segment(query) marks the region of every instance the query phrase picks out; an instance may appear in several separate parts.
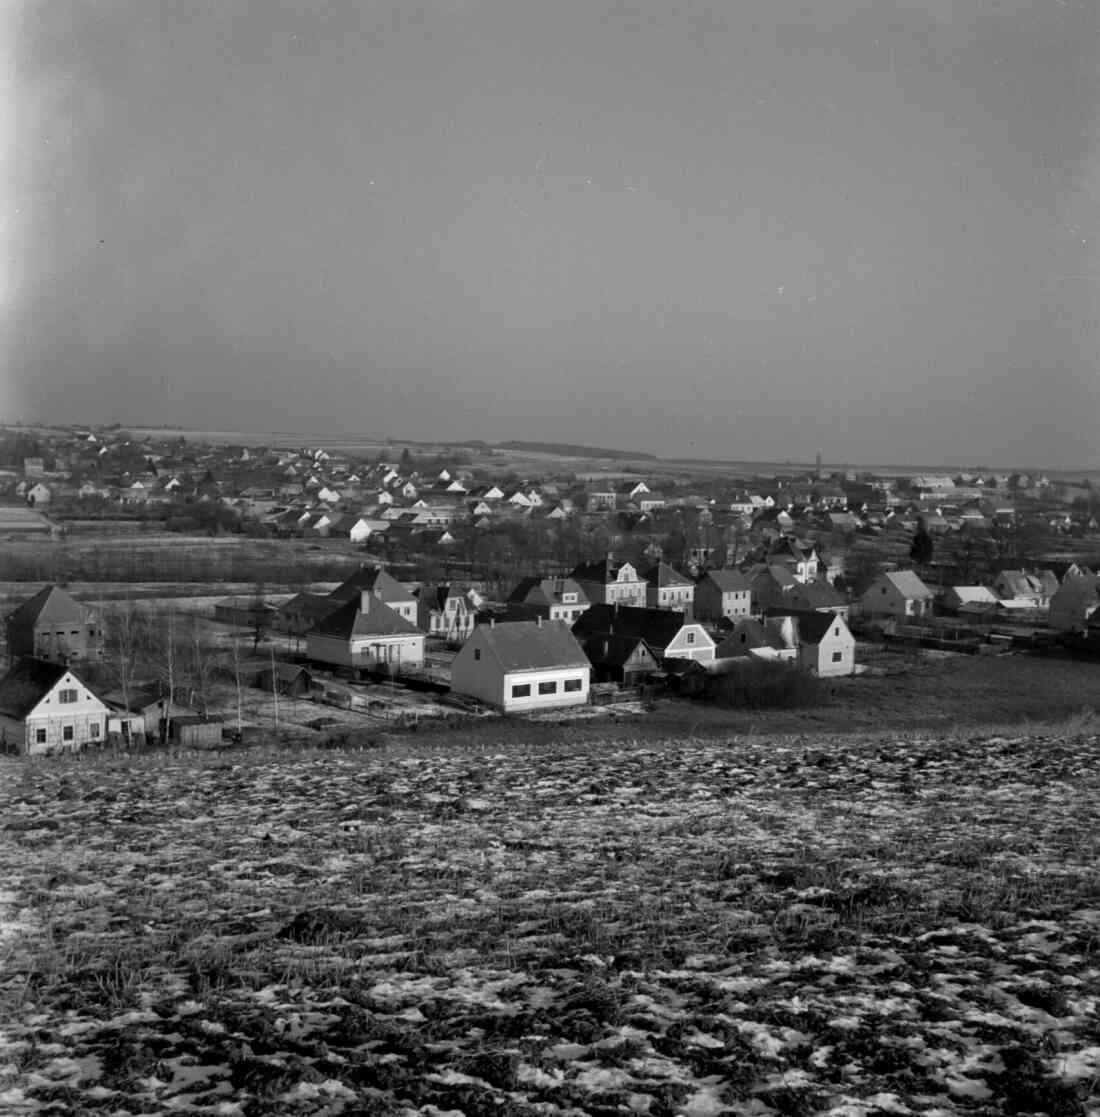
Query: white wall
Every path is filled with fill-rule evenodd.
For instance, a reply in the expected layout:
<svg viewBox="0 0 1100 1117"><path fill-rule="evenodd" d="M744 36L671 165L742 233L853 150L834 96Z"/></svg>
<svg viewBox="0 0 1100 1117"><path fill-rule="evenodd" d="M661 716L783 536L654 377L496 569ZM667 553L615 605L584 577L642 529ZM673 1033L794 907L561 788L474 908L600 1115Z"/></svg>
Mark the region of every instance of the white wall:
<svg viewBox="0 0 1100 1117"><path fill-rule="evenodd" d="M85 745L102 746L106 739L108 708L69 672L63 677L27 716L24 750L28 755L58 750L73 750ZM76 702L63 703L58 700L61 690L77 690ZM66 727L72 730L71 738L66 741L65 734ZM39 731L44 731L45 741L38 740Z"/></svg>
<svg viewBox="0 0 1100 1117"><path fill-rule="evenodd" d="M572 668L560 668L510 673L504 677L502 706L506 713L588 704L590 680L590 666ZM565 691L564 681L581 679L581 688L576 691ZM530 688L530 696L513 697L513 688L525 686ZM554 693L539 694L540 684L554 686Z"/></svg>

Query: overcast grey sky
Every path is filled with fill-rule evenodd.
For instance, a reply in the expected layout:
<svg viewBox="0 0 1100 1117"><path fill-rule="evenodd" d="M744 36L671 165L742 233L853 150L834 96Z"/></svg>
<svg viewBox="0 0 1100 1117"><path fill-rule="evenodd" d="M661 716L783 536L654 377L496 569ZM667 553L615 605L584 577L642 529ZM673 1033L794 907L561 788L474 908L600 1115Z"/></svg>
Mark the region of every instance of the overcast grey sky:
<svg viewBox="0 0 1100 1117"><path fill-rule="evenodd" d="M1095 0L195 0L9 0L2 8L15 77L5 92L5 155L2 418L175 423L200 427L328 431L408 438L545 438L734 458L939 462L1093 468L1099 463L1100 21Z"/></svg>

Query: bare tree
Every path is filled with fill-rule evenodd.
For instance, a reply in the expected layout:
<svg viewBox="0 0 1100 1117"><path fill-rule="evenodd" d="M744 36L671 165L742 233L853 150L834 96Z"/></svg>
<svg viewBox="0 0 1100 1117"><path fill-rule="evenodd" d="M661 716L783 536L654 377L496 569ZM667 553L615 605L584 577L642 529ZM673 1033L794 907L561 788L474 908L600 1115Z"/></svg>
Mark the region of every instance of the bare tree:
<svg viewBox="0 0 1100 1117"><path fill-rule="evenodd" d="M129 710L131 695L147 660L148 633L145 615L128 599L103 613L105 634L105 663L109 677L119 688L124 706Z"/></svg>

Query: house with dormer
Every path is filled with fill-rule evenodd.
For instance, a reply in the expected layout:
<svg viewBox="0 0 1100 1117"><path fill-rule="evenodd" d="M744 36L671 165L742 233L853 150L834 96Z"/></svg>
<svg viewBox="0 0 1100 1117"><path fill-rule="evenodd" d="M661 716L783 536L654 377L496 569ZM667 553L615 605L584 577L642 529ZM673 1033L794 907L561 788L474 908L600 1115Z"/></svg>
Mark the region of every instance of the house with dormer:
<svg viewBox="0 0 1100 1117"><path fill-rule="evenodd" d="M630 562L618 562L611 552L604 559L597 562L578 564L569 575L577 581L592 604L615 604L644 608L646 604L648 585Z"/></svg>
<svg viewBox="0 0 1100 1117"><path fill-rule="evenodd" d="M473 630L475 623L475 612L464 590L453 583L434 586L423 586L416 593L418 605L418 627L431 636L454 642L464 642Z"/></svg>

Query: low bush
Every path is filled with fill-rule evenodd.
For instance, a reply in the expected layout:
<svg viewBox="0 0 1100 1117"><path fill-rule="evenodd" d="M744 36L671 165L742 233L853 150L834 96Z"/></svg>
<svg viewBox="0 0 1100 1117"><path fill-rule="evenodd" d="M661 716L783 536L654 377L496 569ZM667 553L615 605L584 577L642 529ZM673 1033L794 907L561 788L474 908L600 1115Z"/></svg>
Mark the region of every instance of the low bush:
<svg viewBox="0 0 1100 1117"><path fill-rule="evenodd" d="M743 664L738 664L731 670L714 678L711 684L711 693L717 704L733 709L787 709L821 705L826 702L826 692L819 679L788 664L746 659Z"/></svg>

